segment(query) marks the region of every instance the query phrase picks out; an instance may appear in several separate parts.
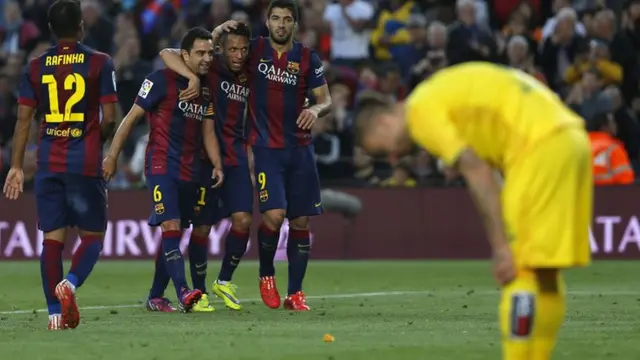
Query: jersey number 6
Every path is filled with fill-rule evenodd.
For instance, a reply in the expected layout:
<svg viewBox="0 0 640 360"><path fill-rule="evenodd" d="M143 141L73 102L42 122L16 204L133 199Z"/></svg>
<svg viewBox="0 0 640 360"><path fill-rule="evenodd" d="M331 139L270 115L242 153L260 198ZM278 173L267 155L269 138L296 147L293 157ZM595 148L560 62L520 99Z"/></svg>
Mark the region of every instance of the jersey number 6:
<svg viewBox="0 0 640 360"><path fill-rule="evenodd" d="M162 193L159 188L159 185L155 185L153 189L153 198L154 202L158 203L158 202L162 201Z"/></svg>
<svg viewBox="0 0 640 360"><path fill-rule="evenodd" d="M72 112L73 107L82 100L86 92L86 85L85 80L79 73L73 73L66 76L64 80L64 90L70 91L73 90L72 94L65 103L64 114L60 114L60 109L58 89L58 83L54 75L49 74L42 76L42 83L48 86L50 113L45 115L45 122L50 123L75 122L84 122L84 114Z"/></svg>

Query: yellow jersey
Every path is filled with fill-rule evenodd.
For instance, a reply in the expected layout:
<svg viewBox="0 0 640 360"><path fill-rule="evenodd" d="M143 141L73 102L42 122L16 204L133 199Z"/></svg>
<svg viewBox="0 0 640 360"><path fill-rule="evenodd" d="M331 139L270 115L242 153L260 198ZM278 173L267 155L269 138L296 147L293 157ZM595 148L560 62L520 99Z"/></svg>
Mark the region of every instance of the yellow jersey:
<svg viewBox="0 0 640 360"><path fill-rule="evenodd" d="M527 74L518 70L488 63L470 62L442 70L416 87L405 102L405 115L411 137L416 143L444 161L448 165L453 165L463 150L469 146L484 160L498 169L507 170L522 155L529 151L539 142L560 129L568 127L585 127L584 120L564 105L561 99L543 84Z"/></svg>

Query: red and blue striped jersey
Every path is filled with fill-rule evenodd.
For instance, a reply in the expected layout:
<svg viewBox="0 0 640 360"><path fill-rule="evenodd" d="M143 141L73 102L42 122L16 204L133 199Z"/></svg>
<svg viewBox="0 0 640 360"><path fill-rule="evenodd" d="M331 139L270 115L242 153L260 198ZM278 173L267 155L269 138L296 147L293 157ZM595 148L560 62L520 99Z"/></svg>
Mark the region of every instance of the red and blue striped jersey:
<svg viewBox="0 0 640 360"><path fill-rule="evenodd" d="M38 114L43 114L44 120L40 128L37 158L38 171L57 173L72 173L95 177L102 176L101 104L117 102L115 70L111 59L108 55L97 51L77 42L60 42L30 61L20 81L18 104L36 108Z"/></svg>
<svg viewBox="0 0 640 360"><path fill-rule="evenodd" d="M188 85L188 79L169 69L164 69L149 74L143 83L134 102L146 111L147 118L150 128L149 140L146 151L145 175L166 175L175 179L195 182L199 180L201 162L202 140L202 122L205 117L213 116L213 110L210 102L205 99L203 94L195 100L189 101L180 101L179 96L180 91L186 89Z"/></svg>
<svg viewBox="0 0 640 360"><path fill-rule="evenodd" d="M246 147L245 124L246 105L249 94L248 76L245 72L235 73L229 70L223 57L219 56L215 60L210 69L208 77L209 87L212 91L212 99L216 132L220 145L224 166L235 166L246 163L247 156Z"/></svg>
<svg viewBox="0 0 640 360"><path fill-rule="evenodd" d="M298 127L296 122L303 109L304 102L310 91L326 84L323 66L320 59L312 50L298 42L294 42L292 48L289 52L279 55L272 47L268 38L260 37L251 41L250 58L247 68L250 76L249 115L250 122L248 128L248 143L252 145L273 148L283 148L310 145L312 140L310 130L303 130Z"/></svg>

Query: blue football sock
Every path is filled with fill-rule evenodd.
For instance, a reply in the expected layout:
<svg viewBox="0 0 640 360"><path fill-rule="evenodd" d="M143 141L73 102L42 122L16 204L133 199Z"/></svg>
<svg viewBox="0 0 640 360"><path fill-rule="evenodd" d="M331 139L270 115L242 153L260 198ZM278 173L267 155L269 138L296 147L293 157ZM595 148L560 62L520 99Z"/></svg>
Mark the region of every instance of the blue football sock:
<svg viewBox="0 0 640 360"><path fill-rule="evenodd" d="M275 274L274 261L277 249L279 238L279 231L273 230L269 228L263 223L258 232L259 261L260 265L259 272L259 277L274 276Z"/></svg>
<svg viewBox="0 0 640 360"><path fill-rule="evenodd" d="M292 295L302 290L303 281L306 273L310 250L310 238L308 230L298 230L290 229L289 234L287 247L288 267L289 278L288 289L288 295Z"/></svg>
<svg viewBox="0 0 640 360"><path fill-rule="evenodd" d="M158 298L162 298L167 287L171 279L167 271L162 244L161 243L156 254L154 270L154 275L151 290L150 288L149 299Z"/></svg>
<svg viewBox="0 0 640 360"><path fill-rule="evenodd" d="M81 244L73 255L71 267L67 276L66 279L77 288L82 286L92 271L99 258L103 243L102 244L103 239L102 235L92 235L94 234L81 237Z"/></svg>
<svg viewBox="0 0 640 360"><path fill-rule="evenodd" d="M163 241L162 248L164 253L163 255L165 262L167 271L173 282L178 299L180 299L184 289L188 289L185 272L185 262L179 247L181 239L181 231L167 231L162 233Z"/></svg>
<svg viewBox="0 0 640 360"><path fill-rule="evenodd" d="M188 249L190 272L193 288L200 290L204 293L206 293L206 278L208 261L207 261L209 238L195 235L192 234L189 242Z"/></svg>
<svg viewBox="0 0 640 360"><path fill-rule="evenodd" d="M218 276L218 280L223 281L231 281L234 272L238 266L246 250L249 238L249 233L244 233L231 229L225 241L225 250L221 268Z"/></svg>

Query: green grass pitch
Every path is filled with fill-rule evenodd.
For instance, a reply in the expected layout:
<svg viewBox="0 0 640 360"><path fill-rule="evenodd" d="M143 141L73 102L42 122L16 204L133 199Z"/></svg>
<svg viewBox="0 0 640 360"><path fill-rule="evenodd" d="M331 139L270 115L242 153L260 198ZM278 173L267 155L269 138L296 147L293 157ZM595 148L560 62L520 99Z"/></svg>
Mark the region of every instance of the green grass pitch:
<svg viewBox="0 0 640 360"><path fill-rule="evenodd" d="M35 311L44 307L37 262L1 262L0 269L0 358L85 360L90 359L262 359L346 360L407 359L452 360L499 359L500 349L496 317L498 293L489 272L489 262L447 261L312 261L305 284L314 312L294 313L266 308L259 300L256 262L242 262L234 278L246 308L240 312L232 312L216 302L216 312L209 314L162 314L145 312L141 304L149 288L152 274L152 261L118 262L100 261L89 281L78 293L79 304L83 307L81 324L75 331L47 332L47 313ZM553 359L628 360L640 359L640 262L601 262L587 268L566 272L569 289L567 318ZM286 264L280 263L278 269L279 291L286 292ZM209 264L209 281L214 280L220 263L214 261ZM322 336L327 333L335 336L335 342L325 343ZM167 293L174 296L172 286Z"/></svg>

